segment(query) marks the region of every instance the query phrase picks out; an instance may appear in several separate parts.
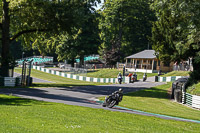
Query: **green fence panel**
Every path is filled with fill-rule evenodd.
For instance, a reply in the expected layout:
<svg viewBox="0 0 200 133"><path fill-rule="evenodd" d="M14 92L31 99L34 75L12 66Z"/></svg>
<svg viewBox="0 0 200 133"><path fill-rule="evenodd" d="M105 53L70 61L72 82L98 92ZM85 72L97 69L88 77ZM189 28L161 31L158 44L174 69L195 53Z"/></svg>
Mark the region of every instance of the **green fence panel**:
<svg viewBox="0 0 200 133"><path fill-rule="evenodd" d="M95 78L91 77L90 78L90 82L93 82L93 79Z"/></svg>
<svg viewBox="0 0 200 133"><path fill-rule="evenodd" d="M166 82L166 77L163 77L163 82Z"/></svg>
<svg viewBox="0 0 200 133"><path fill-rule="evenodd" d="M76 76L76 80L79 80L79 76L77 74Z"/></svg>
<svg viewBox="0 0 200 133"><path fill-rule="evenodd" d="M171 81L175 81L176 80L176 76L171 76Z"/></svg>

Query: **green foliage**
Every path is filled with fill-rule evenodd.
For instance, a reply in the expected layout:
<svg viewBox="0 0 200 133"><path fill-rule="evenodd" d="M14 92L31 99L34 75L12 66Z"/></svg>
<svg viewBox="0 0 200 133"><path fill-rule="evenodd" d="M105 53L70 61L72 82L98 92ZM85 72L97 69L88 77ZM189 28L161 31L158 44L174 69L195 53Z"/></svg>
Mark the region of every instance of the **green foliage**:
<svg viewBox="0 0 200 133"><path fill-rule="evenodd" d="M87 12L85 16L81 16L85 19L84 21L79 29L75 29L73 30L73 34L69 35L70 34L65 34L61 35L58 41L59 43L60 44L56 45L56 52L58 55L59 60L63 60L68 59L68 60L73 59L76 57L81 57L92 54L97 54L98 47L99 45L98 26L98 22L96 19L96 18L98 14L93 12L87 11ZM90 9L86 9L84 10L88 10Z"/></svg>
<svg viewBox="0 0 200 133"><path fill-rule="evenodd" d="M51 35L47 34L42 34L33 42L32 47L35 49L39 49L41 53L45 54L50 53L56 53L58 56L58 60L62 61L67 60L71 60L73 65L73 63L75 58L79 57L83 57L85 55L96 54L99 45L98 26L98 22L96 18L98 15L94 9L92 7L94 3L90 1L84 3L78 8L78 12L75 12L76 17L77 18L74 18L77 24L77 25L72 27L70 31L70 32L63 31L56 34Z"/></svg>
<svg viewBox="0 0 200 133"><path fill-rule="evenodd" d="M200 62L200 58L199 54L200 49L199 45L200 39L199 41L200 36L199 31L200 25L199 21L200 15L199 11L200 5L198 0L172 0L168 1L162 0L155 0L153 4L152 5L153 10L156 12L157 20L157 21L153 23L152 35L153 49L155 49L159 54L159 58L163 61L165 62L176 61L180 62L182 60L188 60L186 59L191 58L194 60L192 60L194 71L192 75L191 73L191 77L195 80L199 80L200 78L200 67L199 69Z"/></svg>
<svg viewBox="0 0 200 133"><path fill-rule="evenodd" d="M58 36L64 32L70 35L72 34L72 30L76 28L79 29L85 21L85 17L88 11L94 10L93 6L100 0L72 0L74 1L68 0L13 0L7 1L9 0L2 0L0 4L1 5L0 18L0 34L3 36L0 38L2 47L2 66L5 71L4 76L8 76L8 71L7 67L9 63L7 59L9 52L11 43L16 40L20 40L23 45L30 49L33 47L34 49L38 49L42 55L46 55L46 49L49 49L49 44L47 48L45 45L55 41Z"/></svg>
<svg viewBox="0 0 200 133"><path fill-rule="evenodd" d="M146 49L148 46L148 39L151 35L151 26L152 28L151 21L155 20L154 14L149 8L150 1L148 0L139 0L135 1L125 0L106 0L104 4L103 9L100 13L101 17L100 18L100 22L99 27L101 31L100 36L102 42L99 53L104 57L102 58L106 59L111 62L111 61L115 62L110 64L114 64L117 61L123 60L124 57L139 51ZM121 56L121 58L117 58L117 54ZM113 61L112 59L115 57L116 57Z"/></svg>

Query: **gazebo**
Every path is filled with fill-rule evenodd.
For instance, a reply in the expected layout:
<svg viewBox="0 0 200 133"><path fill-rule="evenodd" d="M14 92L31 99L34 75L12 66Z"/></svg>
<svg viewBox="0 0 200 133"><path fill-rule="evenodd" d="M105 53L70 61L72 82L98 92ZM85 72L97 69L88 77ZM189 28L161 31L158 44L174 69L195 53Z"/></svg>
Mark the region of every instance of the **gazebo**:
<svg viewBox="0 0 200 133"><path fill-rule="evenodd" d="M159 61L156 56L154 50L145 50L143 51L142 51L138 53L131 55L127 57L126 58L126 69L131 72L139 72L154 73L158 72L158 70L164 71L165 72L172 71L173 69L173 63L165 64Z"/></svg>

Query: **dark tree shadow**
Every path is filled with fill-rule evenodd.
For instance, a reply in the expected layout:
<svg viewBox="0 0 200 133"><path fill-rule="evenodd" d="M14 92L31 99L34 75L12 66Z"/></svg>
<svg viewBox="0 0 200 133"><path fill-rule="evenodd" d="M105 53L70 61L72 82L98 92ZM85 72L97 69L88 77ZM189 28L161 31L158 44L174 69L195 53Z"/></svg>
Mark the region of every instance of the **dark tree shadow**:
<svg viewBox="0 0 200 133"><path fill-rule="evenodd" d="M39 105L51 105L51 103L38 101L36 100L22 98L13 96L8 96L10 97L0 97L0 105L5 105L20 106L24 106Z"/></svg>

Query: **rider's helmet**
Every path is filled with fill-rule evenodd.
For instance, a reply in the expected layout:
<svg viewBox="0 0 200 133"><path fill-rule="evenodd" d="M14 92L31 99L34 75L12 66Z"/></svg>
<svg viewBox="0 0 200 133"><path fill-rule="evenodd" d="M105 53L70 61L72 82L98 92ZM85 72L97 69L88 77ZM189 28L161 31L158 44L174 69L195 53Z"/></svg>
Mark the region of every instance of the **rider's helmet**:
<svg viewBox="0 0 200 133"><path fill-rule="evenodd" d="M121 89L120 87L119 92L122 93L123 91L122 87Z"/></svg>

